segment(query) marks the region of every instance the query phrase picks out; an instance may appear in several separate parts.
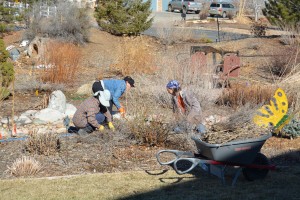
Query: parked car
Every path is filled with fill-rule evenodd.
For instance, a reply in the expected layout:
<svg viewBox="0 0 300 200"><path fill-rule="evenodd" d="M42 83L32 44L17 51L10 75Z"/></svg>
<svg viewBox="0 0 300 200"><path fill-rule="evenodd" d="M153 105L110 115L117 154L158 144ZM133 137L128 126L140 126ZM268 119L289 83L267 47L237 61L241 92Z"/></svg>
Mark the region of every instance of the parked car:
<svg viewBox="0 0 300 200"><path fill-rule="evenodd" d="M220 2L216 3L214 2L212 3L211 3L209 11L210 16L212 16L212 17L216 15L221 16L224 18L226 18L229 14L233 16L235 16L237 13L237 9L230 3L224 2Z"/></svg>
<svg viewBox="0 0 300 200"><path fill-rule="evenodd" d="M175 10L180 10L180 12L187 13L189 11L193 11L197 14L199 14L201 9L202 9L202 4L194 1L195 0L171 0L168 5L168 10L169 12L173 12Z"/></svg>

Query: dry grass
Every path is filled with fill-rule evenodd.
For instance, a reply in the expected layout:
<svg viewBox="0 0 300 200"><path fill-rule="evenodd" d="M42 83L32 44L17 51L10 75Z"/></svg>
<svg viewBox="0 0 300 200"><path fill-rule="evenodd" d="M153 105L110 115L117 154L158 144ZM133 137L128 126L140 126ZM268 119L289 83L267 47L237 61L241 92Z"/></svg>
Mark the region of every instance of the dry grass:
<svg viewBox="0 0 300 200"><path fill-rule="evenodd" d="M148 45L147 41L142 38L144 37L136 37L134 38L124 38L122 43L121 46L122 52L120 57L118 57L116 63L112 64L109 68L117 74L123 75L121 76L136 74L153 74L157 69L154 62L154 58L152 46Z"/></svg>
<svg viewBox="0 0 300 200"><path fill-rule="evenodd" d="M53 42L49 42L46 47L46 51L47 53L44 57L44 62L45 66L49 66L49 68L46 68L41 78L42 78L43 82L59 83L68 84L66 85L72 84L75 80L74 78L79 70L79 66L78 66L81 54L80 53L80 48L73 44L69 43Z"/></svg>
<svg viewBox="0 0 300 200"><path fill-rule="evenodd" d="M155 121L144 119L140 117L138 117L133 120L129 122L128 123L129 129L132 136L140 145L144 145L153 147L154 146L166 146L166 144L168 137L170 133L170 130L168 126L159 121Z"/></svg>
<svg viewBox="0 0 300 200"><path fill-rule="evenodd" d="M249 18L242 15L238 15L236 18L237 23L242 24L251 24L252 22L250 18L249 20Z"/></svg>
<svg viewBox="0 0 300 200"><path fill-rule="evenodd" d="M1 180L0 183L2 185L1 200L16 199L74 199L91 200L96 199L111 200L124 199L128 200L149 199L158 199L171 200L176 199L180 200L211 199L263 199L267 200L282 199L299 199L299 166L295 166L286 169L274 171L270 171L265 180L260 180L248 183L242 175L238 178L236 186L232 188L228 185L224 186L217 177L208 175L199 169L184 175L178 175L172 170L164 171L162 167L157 166L159 170L153 171L138 171L122 173L116 173L94 174L69 177L58 177L39 179ZM227 178L227 185L231 180Z"/></svg>
<svg viewBox="0 0 300 200"><path fill-rule="evenodd" d="M55 153L59 150L60 146L60 142L58 138L58 135L54 133L38 133L37 130L34 130L29 133L29 138L28 138L26 143L25 148L28 152L40 155L51 155Z"/></svg>
<svg viewBox="0 0 300 200"><path fill-rule="evenodd" d="M37 174L42 168L41 164L33 158L24 156L22 158L18 158L12 165L13 166L8 166L8 168L7 172L14 176L19 177L25 177Z"/></svg>
<svg viewBox="0 0 300 200"><path fill-rule="evenodd" d="M174 28L172 25L168 24L163 24L159 27L164 27L157 30L157 34L161 41L163 45L170 45L175 43L179 43L192 40L191 39L191 38L195 38L194 35L195 34L193 29L191 28L181 28L183 27L178 28Z"/></svg>
<svg viewBox="0 0 300 200"><path fill-rule="evenodd" d="M219 104L229 106L234 108L248 104L253 105L257 105L267 103L269 103L270 98L274 95L274 93L277 88L275 85L263 86L257 85L237 84L232 84L231 88L228 89L223 91L223 93L219 98L217 102Z"/></svg>
<svg viewBox="0 0 300 200"><path fill-rule="evenodd" d="M300 45L294 44L295 45L290 45L283 53L282 51L282 56L280 57L277 57L277 59L278 63L282 63L282 67L280 71L279 76L286 78L287 78L298 72L299 72L300 68L300 64L299 66L300 60L300 55L299 57L300 49ZM281 58L282 61L278 60Z"/></svg>

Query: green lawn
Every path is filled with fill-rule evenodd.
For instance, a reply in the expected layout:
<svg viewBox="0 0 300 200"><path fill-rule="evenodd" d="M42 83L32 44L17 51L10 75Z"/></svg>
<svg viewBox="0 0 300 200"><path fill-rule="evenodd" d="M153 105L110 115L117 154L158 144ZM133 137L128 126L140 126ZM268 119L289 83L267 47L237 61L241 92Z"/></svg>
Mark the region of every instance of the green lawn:
<svg viewBox="0 0 300 200"><path fill-rule="evenodd" d="M265 180L250 182L246 181L241 174L235 187L227 185L222 185L220 180L216 177L208 175L201 171L197 171L195 174L177 175L172 169L166 172L158 171L148 173L141 171L121 173L101 174L95 174L65 177L34 179L26 179L0 180L0 200L37 199L78 199L82 200L101 199L126 199L130 200L141 199L160 199L164 200L173 199L185 199L183 200L196 199L271 199L300 199L300 166L296 166L280 171L271 171Z"/></svg>

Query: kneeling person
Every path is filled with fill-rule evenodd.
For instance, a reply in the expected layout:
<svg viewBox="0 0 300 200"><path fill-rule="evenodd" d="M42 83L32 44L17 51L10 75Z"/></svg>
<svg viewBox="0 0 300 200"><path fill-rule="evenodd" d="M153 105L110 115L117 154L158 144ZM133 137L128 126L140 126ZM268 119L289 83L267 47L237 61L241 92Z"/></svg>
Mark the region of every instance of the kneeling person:
<svg viewBox="0 0 300 200"><path fill-rule="evenodd" d="M100 131L104 130L104 128L103 124L107 122L110 129L114 130L114 127L112 123L112 118L111 114L107 108L109 105L110 95L109 91L99 91L98 94L94 95L94 96L87 99L82 102L77 110L74 115L73 120L74 125L79 129L78 133L81 134L85 134L93 132L95 130L100 130Z"/></svg>

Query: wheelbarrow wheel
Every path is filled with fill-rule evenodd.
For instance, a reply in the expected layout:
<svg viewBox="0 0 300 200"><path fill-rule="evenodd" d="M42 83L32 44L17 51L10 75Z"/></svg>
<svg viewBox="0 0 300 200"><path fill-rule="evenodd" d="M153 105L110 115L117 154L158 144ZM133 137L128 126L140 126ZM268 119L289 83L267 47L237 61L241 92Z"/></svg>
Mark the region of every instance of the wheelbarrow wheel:
<svg viewBox="0 0 300 200"><path fill-rule="evenodd" d="M243 168L243 174L245 178L249 181L252 181L260 179L264 179L267 175L269 171L269 169L250 168L249 168ZM269 165L270 163L268 159L265 155L261 153L257 153L256 157L252 164L257 165Z"/></svg>

